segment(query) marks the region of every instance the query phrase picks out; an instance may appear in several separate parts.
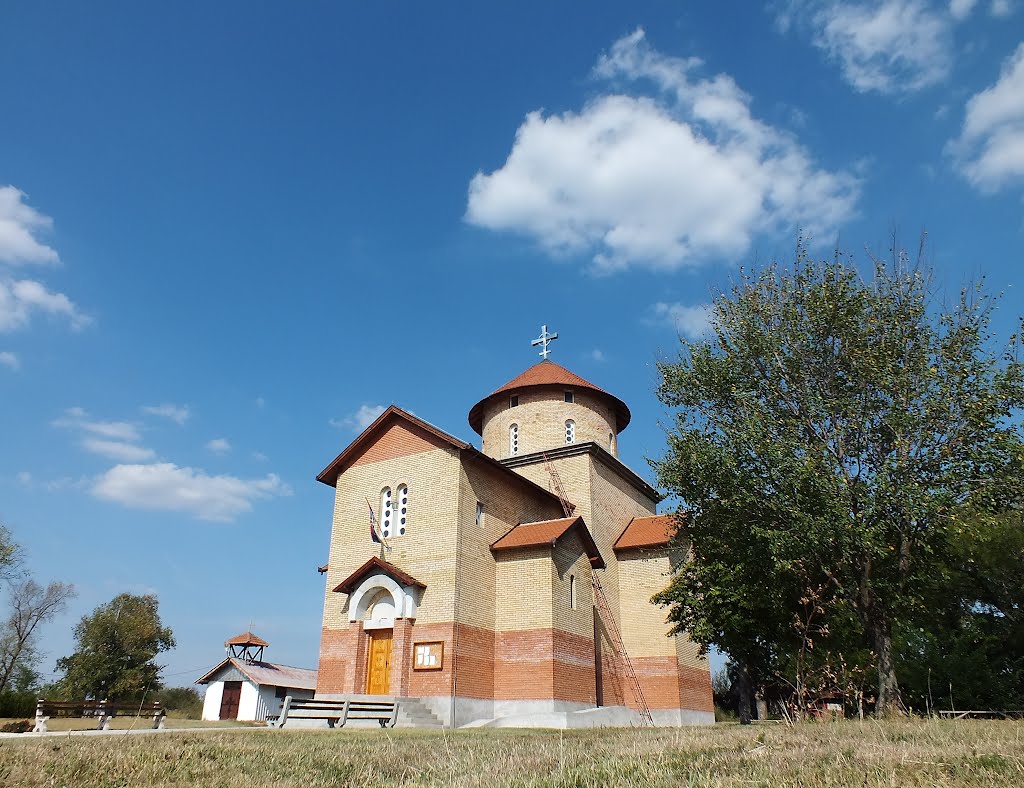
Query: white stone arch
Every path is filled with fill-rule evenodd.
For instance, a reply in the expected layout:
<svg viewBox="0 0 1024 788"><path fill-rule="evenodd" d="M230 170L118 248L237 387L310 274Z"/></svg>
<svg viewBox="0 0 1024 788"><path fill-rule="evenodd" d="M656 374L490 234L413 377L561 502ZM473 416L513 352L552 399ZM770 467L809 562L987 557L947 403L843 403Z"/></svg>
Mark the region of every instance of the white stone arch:
<svg viewBox="0 0 1024 788"><path fill-rule="evenodd" d="M416 614L416 595L414 586L402 586L387 574L379 573L365 578L352 593L349 604L349 622L363 621L367 616L369 604L377 595L373 592L384 589L392 597L396 617L413 618ZM380 621L366 622L365 628L383 628L393 626L395 621Z"/></svg>

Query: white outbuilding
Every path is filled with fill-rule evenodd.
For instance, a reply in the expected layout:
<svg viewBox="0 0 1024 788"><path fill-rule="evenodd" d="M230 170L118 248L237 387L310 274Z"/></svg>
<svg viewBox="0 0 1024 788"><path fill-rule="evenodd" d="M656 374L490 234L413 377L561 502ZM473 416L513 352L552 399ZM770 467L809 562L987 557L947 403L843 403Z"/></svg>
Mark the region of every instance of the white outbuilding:
<svg viewBox="0 0 1024 788"><path fill-rule="evenodd" d="M251 632L246 632L225 641L227 657L194 683L207 685L202 716L202 720L224 720L233 719L249 721L264 720L279 713L284 698L288 695L297 698L313 698L316 689L317 671L272 663L263 660L263 651L269 644Z"/></svg>

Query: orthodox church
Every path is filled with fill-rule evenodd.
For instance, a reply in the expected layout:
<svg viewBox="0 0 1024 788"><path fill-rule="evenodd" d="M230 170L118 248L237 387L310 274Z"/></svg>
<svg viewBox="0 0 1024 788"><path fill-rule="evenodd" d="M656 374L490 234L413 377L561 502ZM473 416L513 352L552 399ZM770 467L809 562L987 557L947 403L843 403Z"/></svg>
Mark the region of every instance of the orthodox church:
<svg viewBox="0 0 1024 788"><path fill-rule="evenodd" d="M618 459L619 436L631 419L626 403L547 358L550 336L545 326L540 339L542 360L480 400L468 411L469 426L482 437L480 450L395 406L390 407L319 474L317 480L336 489L326 584L316 697L336 698L367 694L394 697L444 726L509 725L564 727L629 724L680 725L714 722L709 667L686 636L669 637L665 611L649 599L667 585L669 571L686 556L671 543L672 518L655 513L661 494Z"/></svg>

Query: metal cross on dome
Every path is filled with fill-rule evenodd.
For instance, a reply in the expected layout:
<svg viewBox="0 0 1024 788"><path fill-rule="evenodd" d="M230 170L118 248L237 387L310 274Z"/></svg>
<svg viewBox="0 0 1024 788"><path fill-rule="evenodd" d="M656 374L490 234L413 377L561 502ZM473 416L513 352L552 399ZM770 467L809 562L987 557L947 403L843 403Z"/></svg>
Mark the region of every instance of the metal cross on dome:
<svg viewBox="0 0 1024 788"><path fill-rule="evenodd" d="M557 339L558 335L557 332L549 334L547 330L547 326L543 325L540 337L532 341L532 346L542 345L542 349L539 354L545 361L551 351L548 348L549 343Z"/></svg>

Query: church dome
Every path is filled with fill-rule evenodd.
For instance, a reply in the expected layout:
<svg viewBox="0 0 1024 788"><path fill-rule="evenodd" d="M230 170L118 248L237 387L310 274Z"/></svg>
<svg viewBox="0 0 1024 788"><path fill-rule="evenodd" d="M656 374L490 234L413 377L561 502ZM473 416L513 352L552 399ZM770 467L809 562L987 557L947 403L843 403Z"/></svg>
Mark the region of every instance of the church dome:
<svg viewBox="0 0 1024 788"><path fill-rule="evenodd" d="M630 420L630 411L623 401L554 362L545 359L511 380L474 405L468 416L470 426L483 437L484 453L502 460L513 455L549 450L567 444L593 441L617 455L615 436L627 426Z"/></svg>

